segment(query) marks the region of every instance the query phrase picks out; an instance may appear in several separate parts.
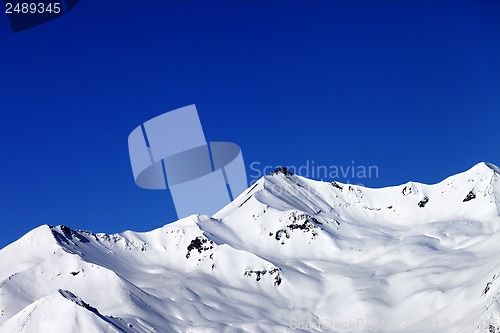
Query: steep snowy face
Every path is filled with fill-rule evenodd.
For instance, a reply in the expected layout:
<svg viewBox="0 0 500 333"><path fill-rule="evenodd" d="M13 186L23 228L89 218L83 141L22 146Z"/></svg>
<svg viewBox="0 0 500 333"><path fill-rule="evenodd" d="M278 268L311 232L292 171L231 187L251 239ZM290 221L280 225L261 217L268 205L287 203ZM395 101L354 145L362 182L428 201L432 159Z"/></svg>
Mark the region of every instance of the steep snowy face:
<svg viewBox="0 0 500 333"><path fill-rule="evenodd" d="M364 236L369 239L390 238L401 237L412 232L430 235L431 231L441 242L458 247L460 242L469 240L468 235L491 235L498 230L500 219L500 176L496 167L481 163L463 173L450 177L435 185L428 185L410 182L399 186L375 189L335 182L331 183L313 181L284 172L275 173L265 177L229 205L214 216L218 223L209 224L214 227L213 234L218 235L221 229L230 229L227 240L253 251L266 251L269 242L263 242L262 237L266 235L284 245L296 240L295 249L290 255L296 256L303 252L305 243L311 251L306 252L307 256L332 254L336 250L344 250L357 242ZM281 250L280 246L267 249L271 254ZM211 230L208 226L202 225L206 231ZM311 242L320 238L325 240Z"/></svg>
<svg viewBox="0 0 500 333"><path fill-rule="evenodd" d="M214 216L191 216L147 233L126 232L110 235L73 230L65 226L42 226L0 251L0 332L38 332L54 328L69 332L93 331L106 332L395 332L499 332L500 258L500 170L491 164L480 163L464 173L452 176L435 185L412 183L387 188L371 189L348 184L317 182L293 175L284 167L261 179Z"/></svg>
<svg viewBox="0 0 500 333"><path fill-rule="evenodd" d="M263 182L264 190L256 195L257 200L271 207L281 210L299 209L312 215L319 215L337 217L341 219L353 219L376 223L390 224L395 226L423 224L434 220L455 219L478 219L494 217L498 215L498 197L499 175L496 167L481 163L463 173L450 177L435 185L427 185L411 182L400 186L377 189L373 189L334 182L328 183L313 181L291 175L284 175L289 182L284 182L278 177L266 177Z"/></svg>

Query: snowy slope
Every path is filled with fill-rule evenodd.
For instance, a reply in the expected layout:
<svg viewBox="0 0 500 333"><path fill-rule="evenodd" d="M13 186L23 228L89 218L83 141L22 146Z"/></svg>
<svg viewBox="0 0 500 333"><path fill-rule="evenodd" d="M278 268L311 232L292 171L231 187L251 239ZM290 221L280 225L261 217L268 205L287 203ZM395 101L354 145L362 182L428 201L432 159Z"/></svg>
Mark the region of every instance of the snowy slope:
<svg viewBox="0 0 500 333"><path fill-rule="evenodd" d="M58 292L44 297L30 305L11 318L2 326L2 330L10 332L49 332L56 331L68 333L87 332L124 332L126 328L120 321L115 318L107 318L103 316L95 309L70 292L63 290L59 290Z"/></svg>
<svg viewBox="0 0 500 333"><path fill-rule="evenodd" d="M500 169L490 164L480 163L464 173L452 176L433 186L411 182L399 186L373 189L346 184L317 182L289 174L285 168L263 178L214 216L191 216L147 233L126 232L110 235L73 230L65 226L41 226L0 251L0 332L43 332L59 328L61 332L444 332L498 332L500 324L500 280Z"/></svg>

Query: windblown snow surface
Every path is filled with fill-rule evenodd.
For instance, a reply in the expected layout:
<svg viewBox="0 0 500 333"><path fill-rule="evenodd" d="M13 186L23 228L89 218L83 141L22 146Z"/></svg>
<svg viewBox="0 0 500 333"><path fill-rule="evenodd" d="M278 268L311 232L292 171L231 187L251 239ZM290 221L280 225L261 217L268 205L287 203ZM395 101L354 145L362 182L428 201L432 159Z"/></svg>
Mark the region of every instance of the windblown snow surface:
<svg viewBox="0 0 500 333"><path fill-rule="evenodd" d="M146 233L126 232L110 235L70 229L65 226L41 226L0 251L0 332L253 332L500 332L500 168L481 162L464 173L450 177L433 186L410 182L399 186L375 189L345 184L318 182L296 176L283 169L261 179L229 205L212 217L195 215Z"/></svg>

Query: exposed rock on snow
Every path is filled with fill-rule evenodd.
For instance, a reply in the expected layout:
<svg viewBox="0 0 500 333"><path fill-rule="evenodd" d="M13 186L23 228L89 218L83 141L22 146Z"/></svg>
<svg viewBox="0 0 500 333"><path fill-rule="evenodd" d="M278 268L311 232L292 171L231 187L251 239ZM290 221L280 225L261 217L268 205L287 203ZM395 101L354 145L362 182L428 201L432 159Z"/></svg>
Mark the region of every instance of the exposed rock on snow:
<svg viewBox="0 0 500 333"><path fill-rule="evenodd" d="M41 226L0 251L0 332L268 332L498 332L500 324L500 260L500 169L490 164L480 163L467 171L450 177L435 185L426 185L412 182L399 186L375 189L346 184L317 182L294 175L285 168L279 168L258 182L212 217L195 215L146 233L126 232L110 235L74 230L66 226Z"/></svg>

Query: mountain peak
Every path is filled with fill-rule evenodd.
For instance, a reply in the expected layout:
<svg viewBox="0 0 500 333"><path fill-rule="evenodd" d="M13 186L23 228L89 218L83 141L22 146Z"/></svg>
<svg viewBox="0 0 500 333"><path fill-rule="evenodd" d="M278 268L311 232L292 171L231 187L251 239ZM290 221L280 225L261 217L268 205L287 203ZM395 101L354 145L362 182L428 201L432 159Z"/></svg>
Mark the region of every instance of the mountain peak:
<svg viewBox="0 0 500 333"><path fill-rule="evenodd" d="M262 178L214 216L193 215L149 232L139 233L130 231L109 235L71 229L66 226L42 226L0 251L0 314L0 332L38 332L35 328L47 318L69 325L68 333L75 331L82 319L90 325L87 331L152 332L195 330L202 326L204 332L239 331L289 331L301 327L320 332L331 332L335 324L351 319L360 326L347 332L373 331L370 323L413 323L413 328L451 320L486 323L473 332L499 331L499 325L493 319L500 310L495 300L500 291L500 285L497 254L500 250L500 225L498 168L488 163L479 163L469 170L432 185L409 182L403 185L376 189L336 182L318 182L294 175L282 168ZM440 332L453 332L453 327L442 326ZM396 327L387 327L387 331L401 331Z"/></svg>
<svg viewBox="0 0 500 333"><path fill-rule="evenodd" d="M485 162L480 162L476 164L470 169L467 171L474 172L494 172L500 174L500 168L495 165L491 163Z"/></svg>

